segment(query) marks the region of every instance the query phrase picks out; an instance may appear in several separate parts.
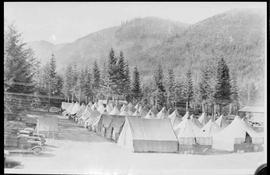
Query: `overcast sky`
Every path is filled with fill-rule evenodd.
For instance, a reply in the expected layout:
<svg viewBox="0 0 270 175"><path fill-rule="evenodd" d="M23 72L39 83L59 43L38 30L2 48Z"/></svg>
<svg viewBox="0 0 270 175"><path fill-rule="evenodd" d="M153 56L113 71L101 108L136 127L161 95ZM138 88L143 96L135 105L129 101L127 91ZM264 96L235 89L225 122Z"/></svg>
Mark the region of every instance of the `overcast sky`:
<svg viewBox="0 0 270 175"><path fill-rule="evenodd" d="M241 2L235 3L230 2L226 3L201 3L197 2L187 3L174 2L170 3L155 3L151 2L137 3L139 2L128 3L120 2L122 3L102 2L104 3L90 2L34 2L5 2L4 7L4 17L7 22L10 23L14 22L18 30L23 33L23 38L25 42L41 40L46 40L56 44L67 42L71 42L90 33L109 27L120 25L122 21L129 20L138 17L154 16L166 19L192 24L219 13L236 8L262 8L262 10L266 10L266 3L245 3Z"/></svg>

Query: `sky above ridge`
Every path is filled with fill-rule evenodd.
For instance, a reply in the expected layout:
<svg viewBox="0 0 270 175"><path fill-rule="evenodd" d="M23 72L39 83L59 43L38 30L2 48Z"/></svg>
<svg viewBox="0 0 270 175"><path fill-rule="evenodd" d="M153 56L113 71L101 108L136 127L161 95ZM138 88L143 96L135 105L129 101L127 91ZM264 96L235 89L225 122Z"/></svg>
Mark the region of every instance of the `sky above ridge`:
<svg viewBox="0 0 270 175"><path fill-rule="evenodd" d="M164 3L145 2L141 3L137 2L130 3L124 2L104 2L100 3L96 2L4 2L4 11L5 25L13 23L22 34L24 42L44 40L51 42L55 44L71 42L90 33L106 28L119 25L124 21L130 20L135 18L151 16L186 23L192 24L217 14L236 8L262 8L262 10L266 10L266 3L262 2L258 3L252 2L240 2L236 3L228 2L205 3L193 2L178 2Z"/></svg>

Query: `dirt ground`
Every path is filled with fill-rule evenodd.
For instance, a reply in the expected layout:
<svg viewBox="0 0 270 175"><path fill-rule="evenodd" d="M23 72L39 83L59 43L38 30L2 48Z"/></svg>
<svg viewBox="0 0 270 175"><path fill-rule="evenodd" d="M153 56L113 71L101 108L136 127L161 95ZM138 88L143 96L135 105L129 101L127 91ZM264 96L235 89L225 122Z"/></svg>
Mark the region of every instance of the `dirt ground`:
<svg viewBox="0 0 270 175"><path fill-rule="evenodd" d="M102 137L79 126L72 121L59 116L59 132L55 139L47 139L47 144L43 153L38 156L30 155L11 155L10 158L21 162L22 166L15 169L5 169L5 173L33 173L76 174L142 174L216 174L254 174L256 168L265 161L265 152L253 153L238 153L219 155L189 155L181 154L133 153Z"/></svg>

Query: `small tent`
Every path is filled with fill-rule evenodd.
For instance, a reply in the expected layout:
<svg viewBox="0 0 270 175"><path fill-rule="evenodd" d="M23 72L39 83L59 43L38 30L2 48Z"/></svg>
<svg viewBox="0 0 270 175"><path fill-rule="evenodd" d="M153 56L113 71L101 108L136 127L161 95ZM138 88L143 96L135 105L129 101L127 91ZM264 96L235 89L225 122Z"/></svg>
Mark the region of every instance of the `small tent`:
<svg viewBox="0 0 270 175"><path fill-rule="evenodd" d="M135 117L126 117L126 119L121 133L118 140L118 145L122 146L133 152L178 152L178 142L176 137L171 126L169 119L163 119L165 120L157 119L146 119Z"/></svg>
<svg viewBox="0 0 270 175"><path fill-rule="evenodd" d="M121 111L119 115L124 116L129 116L130 114L130 113L124 110L122 111Z"/></svg>
<svg viewBox="0 0 270 175"><path fill-rule="evenodd" d="M228 120L227 122L224 116L222 114L215 122L220 128L224 128L229 125L229 124Z"/></svg>
<svg viewBox="0 0 270 175"><path fill-rule="evenodd" d="M199 121L197 118L195 118L193 114L190 116L191 121L199 128L202 128L203 126Z"/></svg>
<svg viewBox="0 0 270 175"><path fill-rule="evenodd" d="M182 121L181 117L177 111L178 110L176 110L172 112L168 117L170 120L173 127L174 128Z"/></svg>
<svg viewBox="0 0 270 175"><path fill-rule="evenodd" d="M199 133L197 134L196 139L197 143L201 145L212 145L212 136L221 130L221 128L211 119L210 119L207 124L206 124L201 128Z"/></svg>
<svg viewBox="0 0 270 175"><path fill-rule="evenodd" d="M120 112L118 108L117 107L116 105L111 112L108 114L113 115L118 115Z"/></svg>
<svg viewBox="0 0 270 175"><path fill-rule="evenodd" d="M190 115L189 111L187 111L183 117L182 119L187 119Z"/></svg>
<svg viewBox="0 0 270 175"><path fill-rule="evenodd" d="M206 113L205 112L203 113L202 114L199 118L200 119L198 119L201 124L204 125L209 121L209 120Z"/></svg>
<svg viewBox="0 0 270 175"><path fill-rule="evenodd" d="M144 118L149 119L156 119L156 114L155 116L154 112L152 112L151 108Z"/></svg>
<svg viewBox="0 0 270 175"><path fill-rule="evenodd" d="M140 116L140 113L138 109L131 115L134 116Z"/></svg>
<svg viewBox="0 0 270 175"><path fill-rule="evenodd" d="M158 119L163 119L168 117L168 112L167 112L165 107L163 107L160 112L158 112L156 116L157 116Z"/></svg>

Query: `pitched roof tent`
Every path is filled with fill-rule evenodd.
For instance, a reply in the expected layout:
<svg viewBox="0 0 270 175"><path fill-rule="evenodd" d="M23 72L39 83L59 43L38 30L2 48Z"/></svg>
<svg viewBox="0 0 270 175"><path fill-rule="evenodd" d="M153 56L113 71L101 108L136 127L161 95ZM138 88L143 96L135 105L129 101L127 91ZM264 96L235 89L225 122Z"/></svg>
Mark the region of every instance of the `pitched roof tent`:
<svg viewBox="0 0 270 175"><path fill-rule="evenodd" d="M134 152L178 152L178 142L176 137L174 133L169 120L167 119L163 120L159 119L146 119L135 117L126 117L126 120L118 141L118 144Z"/></svg>

